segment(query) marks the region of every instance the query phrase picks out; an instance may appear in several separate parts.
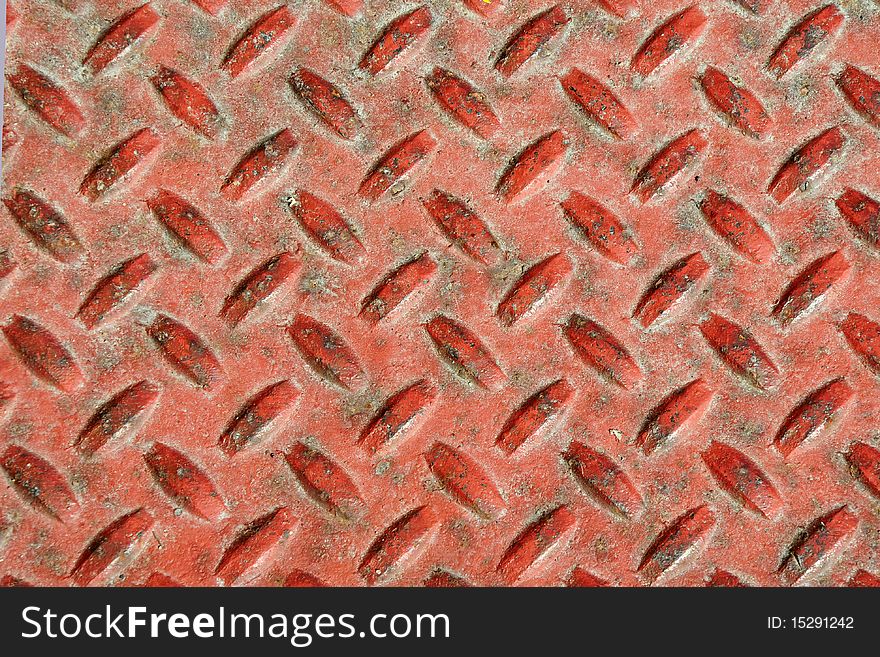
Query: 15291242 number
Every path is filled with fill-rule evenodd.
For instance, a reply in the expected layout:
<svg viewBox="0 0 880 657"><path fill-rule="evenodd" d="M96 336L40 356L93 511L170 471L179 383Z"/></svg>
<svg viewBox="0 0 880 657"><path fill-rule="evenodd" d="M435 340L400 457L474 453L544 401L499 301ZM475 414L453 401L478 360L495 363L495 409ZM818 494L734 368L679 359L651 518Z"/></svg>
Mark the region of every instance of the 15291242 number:
<svg viewBox="0 0 880 657"><path fill-rule="evenodd" d="M768 624L768 629L854 629L854 618L847 616L833 617L835 616L794 616L786 618L775 616L771 616L767 618Z"/></svg>
<svg viewBox="0 0 880 657"><path fill-rule="evenodd" d="M802 617L790 617L791 627L794 629L853 629L854 625L854 621L853 617L810 617L812 616Z"/></svg>

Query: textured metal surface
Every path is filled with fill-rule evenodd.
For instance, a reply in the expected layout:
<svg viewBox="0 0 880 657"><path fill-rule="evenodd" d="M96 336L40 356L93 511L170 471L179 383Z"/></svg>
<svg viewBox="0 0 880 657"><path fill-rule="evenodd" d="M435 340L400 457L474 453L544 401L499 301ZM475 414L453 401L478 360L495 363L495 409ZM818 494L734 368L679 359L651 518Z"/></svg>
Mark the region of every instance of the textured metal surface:
<svg viewBox="0 0 880 657"><path fill-rule="evenodd" d="M5 96L0 365L4 485L0 494L0 577L36 584L546 585L871 584L880 572L879 320L878 251L880 247L880 8L873 2L583 0L555 5L535 0L438 0L419 5L377 0L80 2L17 0L10 12Z"/></svg>

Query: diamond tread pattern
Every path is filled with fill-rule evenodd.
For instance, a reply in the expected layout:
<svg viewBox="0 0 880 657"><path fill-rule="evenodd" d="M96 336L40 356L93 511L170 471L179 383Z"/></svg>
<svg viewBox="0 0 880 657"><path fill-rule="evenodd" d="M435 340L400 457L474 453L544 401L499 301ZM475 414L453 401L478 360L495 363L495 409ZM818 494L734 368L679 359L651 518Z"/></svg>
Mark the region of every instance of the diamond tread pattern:
<svg viewBox="0 0 880 657"><path fill-rule="evenodd" d="M880 572L880 312L877 279L880 238L880 6L874 2L615 0L429 0L422 4L369 0L154 0L149 3L15 0L9 5L3 145L0 378L0 577L5 585L725 585L872 585Z"/></svg>

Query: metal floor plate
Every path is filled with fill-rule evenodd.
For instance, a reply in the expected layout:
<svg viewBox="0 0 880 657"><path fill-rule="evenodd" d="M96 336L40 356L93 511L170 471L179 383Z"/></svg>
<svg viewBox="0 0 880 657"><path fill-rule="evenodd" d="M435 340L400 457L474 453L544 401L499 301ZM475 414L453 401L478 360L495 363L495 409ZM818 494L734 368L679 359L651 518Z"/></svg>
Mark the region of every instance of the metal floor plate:
<svg viewBox="0 0 880 657"><path fill-rule="evenodd" d="M615 0L432 0L420 5L379 0L169 0L139 1L14 0L9 7L3 144L0 387L0 573L5 584L78 585L841 585L878 583L880 530L880 287L877 283L880 218L880 7L874 2Z"/></svg>

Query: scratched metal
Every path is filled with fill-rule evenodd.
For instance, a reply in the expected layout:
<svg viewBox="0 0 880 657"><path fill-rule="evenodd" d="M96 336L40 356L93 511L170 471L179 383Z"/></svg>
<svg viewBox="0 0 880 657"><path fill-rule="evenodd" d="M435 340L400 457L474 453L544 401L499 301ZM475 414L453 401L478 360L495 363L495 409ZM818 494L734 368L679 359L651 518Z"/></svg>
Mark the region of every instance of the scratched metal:
<svg viewBox="0 0 880 657"><path fill-rule="evenodd" d="M5 584L80 585L870 585L880 574L880 288L877 284L880 233L880 5L870 1L726 0L715 2L612 0L429 0L422 5L381 0L217 0L12 1L8 13L0 270L0 468L0 576Z"/></svg>

